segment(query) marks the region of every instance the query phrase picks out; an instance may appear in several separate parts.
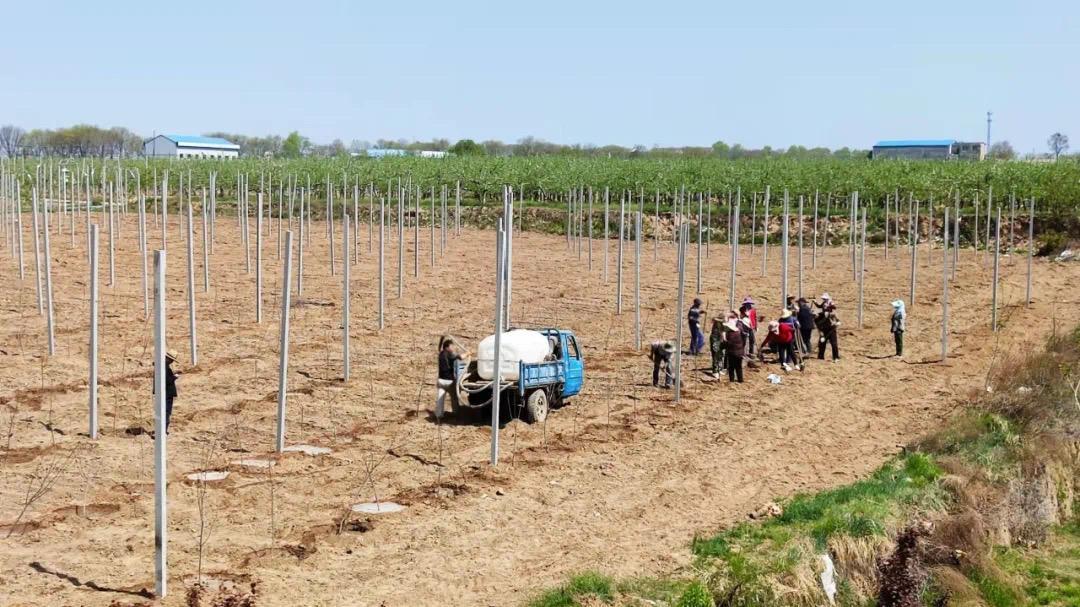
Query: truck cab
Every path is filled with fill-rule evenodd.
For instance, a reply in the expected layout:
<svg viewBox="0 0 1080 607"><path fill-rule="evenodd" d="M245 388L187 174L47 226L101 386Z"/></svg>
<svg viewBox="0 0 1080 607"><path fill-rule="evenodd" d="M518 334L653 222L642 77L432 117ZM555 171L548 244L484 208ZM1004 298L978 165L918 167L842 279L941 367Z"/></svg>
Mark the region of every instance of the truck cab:
<svg viewBox="0 0 1080 607"><path fill-rule="evenodd" d="M540 330L548 339L552 347L552 356L554 361L561 363L561 376L547 379L554 379L559 386L559 398L564 399L577 395L582 387L584 376L584 361L576 337L572 331L549 328ZM533 370L527 368L537 366L523 364L521 378L525 378ZM530 381L519 381L519 389L522 393L534 382Z"/></svg>

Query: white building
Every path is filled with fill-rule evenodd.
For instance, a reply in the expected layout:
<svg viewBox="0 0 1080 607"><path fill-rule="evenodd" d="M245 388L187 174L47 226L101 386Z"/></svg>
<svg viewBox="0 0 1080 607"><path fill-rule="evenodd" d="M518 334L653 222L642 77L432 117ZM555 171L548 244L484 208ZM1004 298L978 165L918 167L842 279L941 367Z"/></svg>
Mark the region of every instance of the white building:
<svg viewBox="0 0 1080 607"><path fill-rule="evenodd" d="M144 141L144 155L151 157L187 158L195 157L235 158L239 156L240 146L221 138L183 135L160 135Z"/></svg>

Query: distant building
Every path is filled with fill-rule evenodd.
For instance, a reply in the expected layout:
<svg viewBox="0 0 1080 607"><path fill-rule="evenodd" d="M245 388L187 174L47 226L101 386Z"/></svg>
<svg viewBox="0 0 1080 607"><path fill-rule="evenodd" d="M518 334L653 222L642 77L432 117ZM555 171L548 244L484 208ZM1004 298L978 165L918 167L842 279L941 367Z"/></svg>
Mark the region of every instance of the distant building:
<svg viewBox="0 0 1080 607"><path fill-rule="evenodd" d="M941 140L887 140L878 142L873 146L872 158L877 159L897 158L902 159L933 159L948 160L953 159L980 160L984 159L986 152L985 144L981 142L960 142L949 139Z"/></svg>
<svg viewBox="0 0 1080 607"><path fill-rule="evenodd" d="M353 154L353 156L365 156L373 158L400 157L412 156L424 158L441 158L449 156L449 153L445 151L429 151L427 150L414 152L409 150L401 149L377 148L370 148L365 151Z"/></svg>
<svg viewBox="0 0 1080 607"><path fill-rule="evenodd" d="M367 156L373 158L396 157L401 157L409 155L408 151L401 149L377 148L366 149Z"/></svg>
<svg viewBox="0 0 1080 607"><path fill-rule="evenodd" d="M954 153L959 159L968 160L984 160L988 152L985 142L957 142L954 146Z"/></svg>
<svg viewBox="0 0 1080 607"><path fill-rule="evenodd" d="M144 155L151 157L190 158L197 157L234 158L239 156L240 146L221 138L183 135L158 135L144 142Z"/></svg>

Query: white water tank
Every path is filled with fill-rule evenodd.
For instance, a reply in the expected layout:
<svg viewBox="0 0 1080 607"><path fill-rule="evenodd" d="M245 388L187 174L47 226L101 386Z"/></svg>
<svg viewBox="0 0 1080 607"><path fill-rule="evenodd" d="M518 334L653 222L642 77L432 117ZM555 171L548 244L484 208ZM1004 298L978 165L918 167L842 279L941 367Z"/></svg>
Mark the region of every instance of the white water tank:
<svg viewBox="0 0 1080 607"><path fill-rule="evenodd" d="M537 331L518 329L502 333L500 348L500 359L501 379L505 381L514 381L518 379L519 371L519 362L532 363L543 362L552 351L548 337ZM480 341L477 350L477 373L483 380L494 380L494 363L495 335L493 334Z"/></svg>

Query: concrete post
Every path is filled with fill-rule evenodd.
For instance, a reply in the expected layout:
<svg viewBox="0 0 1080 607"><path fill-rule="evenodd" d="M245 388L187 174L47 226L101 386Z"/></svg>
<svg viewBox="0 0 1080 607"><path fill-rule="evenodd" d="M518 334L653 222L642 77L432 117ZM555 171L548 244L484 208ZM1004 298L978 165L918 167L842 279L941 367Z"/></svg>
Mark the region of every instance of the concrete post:
<svg viewBox="0 0 1080 607"><path fill-rule="evenodd" d="M190 200L186 207L187 253L187 282L189 317L190 360L193 366L198 365L195 299L194 288L194 266L192 210Z"/></svg>
<svg viewBox="0 0 1080 607"><path fill-rule="evenodd" d="M202 238L204 293L208 293L210 284L209 275L209 253L208 244L209 246L210 210L208 205L206 188L202 189ZM279 232L280 230L280 219L279 221ZM279 253L280 251L280 241L279 243Z"/></svg>
<svg viewBox="0 0 1080 607"><path fill-rule="evenodd" d="M818 253L818 229L819 195L816 190L814 200L813 234L812 255L812 260L811 269L816 270Z"/></svg>
<svg viewBox="0 0 1080 607"><path fill-rule="evenodd" d="M1000 240L1001 228L1000 224L1001 216L1001 208L998 206L996 215L995 228L994 249L992 287L992 332L998 332L998 291L1000 271Z"/></svg>
<svg viewBox="0 0 1080 607"><path fill-rule="evenodd" d="M908 309L909 313L914 310L916 287L917 256L919 235L918 224L919 204L915 202L914 211L912 216L909 237L910 241L911 253L910 282Z"/></svg>
<svg viewBox="0 0 1080 607"><path fill-rule="evenodd" d="M501 397L501 337L503 329L504 310L503 306L505 257L505 242L504 221L500 221L497 230L496 250L497 254L496 263L495 324L494 333L495 338L494 347L494 376L492 382L490 464L494 467L498 464L499 444L499 432Z"/></svg>
<svg viewBox="0 0 1080 607"><path fill-rule="evenodd" d="M384 313L385 303L385 240L386 198L381 196L380 201L379 247L378 266L378 309L377 313L378 327L380 331L384 329L385 325L385 317Z"/></svg>
<svg viewBox="0 0 1080 607"><path fill-rule="evenodd" d="M262 253L263 227L263 193L259 192L257 196L256 245L256 291L255 314L257 324L261 324L262 320ZM331 263L333 271L333 260Z"/></svg>
<svg viewBox="0 0 1080 607"><path fill-rule="evenodd" d="M349 257L347 253L350 234L350 217L344 214L342 224L343 233L342 238L342 248L344 261L343 268L343 304L342 308L343 314L342 324L343 334L343 381L348 382L350 378L350 268Z"/></svg>
<svg viewBox="0 0 1080 607"><path fill-rule="evenodd" d="M619 222L619 231L617 245L616 291L616 315L622 315L622 288L623 282L622 278L623 270L623 243L625 212L625 197L620 199Z"/></svg>
<svg viewBox="0 0 1080 607"><path fill-rule="evenodd" d="M942 362L946 362L948 349L949 291L949 278L947 256L943 260L943 265L942 282L943 286L942 303L942 322L941 345L941 358ZM944 211L944 223L942 227L943 245L947 251L949 238L949 209L946 207Z"/></svg>
<svg viewBox="0 0 1080 607"><path fill-rule="evenodd" d="M1034 211L1034 197L1031 197L1029 201L1028 248L1027 246L1027 269L1026 292L1026 305L1030 307L1032 300L1032 273L1034 242L1033 233Z"/></svg>
<svg viewBox="0 0 1080 607"><path fill-rule="evenodd" d="M640 271L642 236L641 232L642 220L642 214L639 210L635 215L635 273L634 277L635 283L635 315L634 319L635 335L635 350L640 351L642 346L641 329L641 298L640 290L641 276Z"/></svg>
<svg viewBox="0 0 1080 607"><path fill-rule="evenodd" d="M39 315L44 315L43 274L43 267L41 255L40 235L38 209L38 190L36 187L32 189L32 227L34 234L35 283L36 290L38 311Z"/></svg>
<svg viewBox="0 0 1080 607"><path fill-rule="evenodd" d="M289 355L289 336L291 297L290 284L291 280L293 231L289 230L285 235L285 255L283 267L282 292L282 303L280 316L279 347L279 381L277 401L277 419L275 449L279 453L283 451L285 442L285 435L288 361ZM301 218L300 226L304 225Z"/></svg>
<svg viewBox="0 0 1080 607"><path fill-rule="evenodd" d="M762 262L761 277L766 276L768 251L768 232L769 218L768 214L770 197L770 186L766 185L765 194L763 202L763 224L762 231L763 235L762 242ZM781 300L781 305L783 304L783 300Z"/></svg>
<svg viewBox="0 0 1080 607"><path fill-rule="evenodd" d="M154 252L155 296L154 309L154 406L155 432L154 436L155 524L155 577L157 597L164 598L167 594L167 538L168 534L166 498L167 494L166 468L167 454L165 369L166 347L166 318L165 305L166 281L166 253L163 249Z"/></svg>
<svg viewBox="0 0 1080 607"><path fill-rule="evenodd" d="M43 226L44 252L45 280L46 311L47 317L48 353L51 357L55 352L55 339L53 293L51 277L51 251L49 233L49 219L48 204L46 200L46 204L43 207Z"/></svg>
<svg viewBox="0 0 1080 607"><path fill-rule="evenodd" d="M686 242L689 230L687 224L681 224L678 228L680 233L677 244L677 271L678 275L676 304L675 309L676 339L675 347L674 374L675 378L674 401L679 403L681 399L681 362L682 352L683 318L685 278L685 262Z"/></svg>
<svg viewBox="0 0 1080 607"><path fill-rule="evenodd" d="M89 366L89 376L88 380L89 392L89 436L91 440L97 440L98 436L98 323L99 290L98 279L98 256L99 252L98 239L98 227L96 224L91 227L89 264L90 299Z"/></svg>

